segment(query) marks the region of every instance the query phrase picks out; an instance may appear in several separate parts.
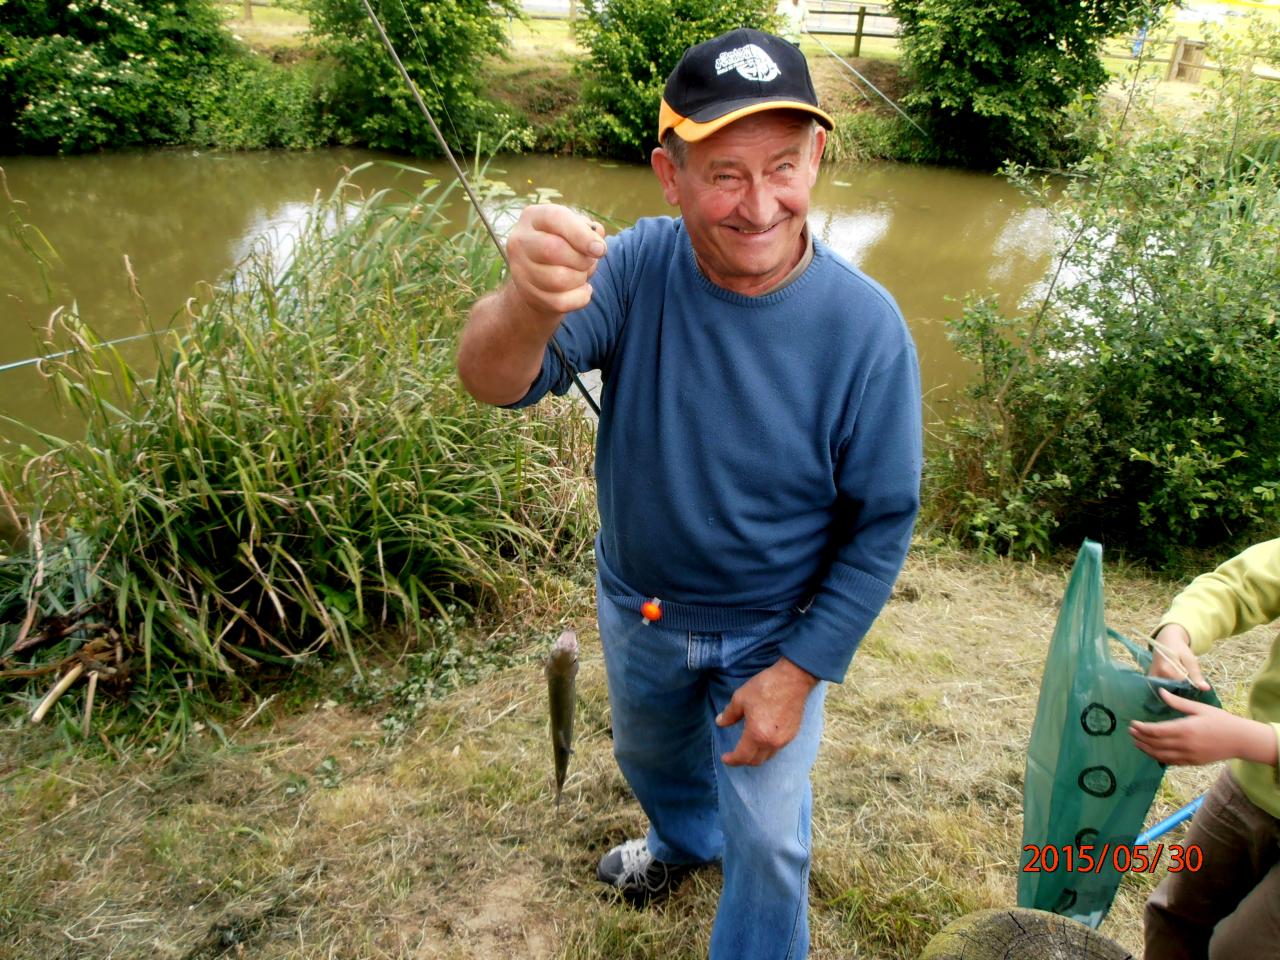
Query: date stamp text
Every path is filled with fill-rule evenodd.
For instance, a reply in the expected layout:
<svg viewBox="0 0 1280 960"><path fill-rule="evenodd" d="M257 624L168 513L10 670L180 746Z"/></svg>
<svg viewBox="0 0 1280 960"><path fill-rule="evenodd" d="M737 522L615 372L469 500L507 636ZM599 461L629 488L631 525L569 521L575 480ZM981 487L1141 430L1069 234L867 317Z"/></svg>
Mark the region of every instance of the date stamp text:
<svg viewBox="0 0 1280 960"><path fill-rule="evenodd" d="M1203 865L1203 855L1199 845L1157 844L1136 845L1104 843L1099 845L1090 844L1061 846L1029 844L1023 846L1024 855L1029 853L1031 858L1022 866L1022 872L1033 873L1037 872L1100 873L1109 868L1121 873L1155 873L1163 857L1168 856L1168 869L1170 873L1199 871Z"/></svg>

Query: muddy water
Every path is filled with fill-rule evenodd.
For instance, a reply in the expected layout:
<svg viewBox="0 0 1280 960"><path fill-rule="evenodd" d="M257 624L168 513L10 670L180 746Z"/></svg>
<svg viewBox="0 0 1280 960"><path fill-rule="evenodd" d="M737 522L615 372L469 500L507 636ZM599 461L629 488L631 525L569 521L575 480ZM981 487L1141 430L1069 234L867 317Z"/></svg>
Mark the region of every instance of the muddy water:
<svg viewBox="0 0 1280 960"><path fill-rule="evenodd" d="M0 158L14 206L0 204L40 231L24 234L46 257L49 292L33 259L8 235L0 237L0 366L35 355L42 329L59 304L74 303L104 338L125 337L183 320L183 304L226 276L260 236L283 245L315 194L330 192L345 169L377 157L359 150L329 150L306 153L217 154L182 151L61 158ZM920 351L928 420L945 416L958 387L969 374L946 340L943 319L959 310L954 299L974 290L994 290L1008 306L1025 297L1045 272L1050 238L1046 219L1000 179L966 172L892 165L825 167L813 196L810 221L817 234L893 292L912 327ZM553 157L502 157L487 172L522 196L539 190L560 191L563 201L619 222L669 212L649 168ZM0 415L58 431L71 424L56 408L33 365L0 371ZM359 173L357 182L367 189L396 184L415 190L422 178L381 165ZM0 437L9 442L24 440L23 431L0 421ZM137 343L123 348L128 357L145 358L149 348ZM430 172L446 177L442 164L429 164Z"/></svg>

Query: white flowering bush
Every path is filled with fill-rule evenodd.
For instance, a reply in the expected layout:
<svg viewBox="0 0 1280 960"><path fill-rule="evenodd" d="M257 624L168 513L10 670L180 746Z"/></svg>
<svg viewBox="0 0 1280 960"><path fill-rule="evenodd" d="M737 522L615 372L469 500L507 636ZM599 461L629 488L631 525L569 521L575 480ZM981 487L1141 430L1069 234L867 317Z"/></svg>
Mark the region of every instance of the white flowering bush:
<svg viewBox="0 0 1280 960"><path fill-rule="evenodd" d="M23 152L79 152L110 147L189 142L202 131L223 127L239 129L244 125L200 115L202 109L234 109L236 105L209 96L209 91L241 89L247 56L227 34L209 0L0 0L0 140ZM253 143L228 145L273 146L269 130Z"/></svg>

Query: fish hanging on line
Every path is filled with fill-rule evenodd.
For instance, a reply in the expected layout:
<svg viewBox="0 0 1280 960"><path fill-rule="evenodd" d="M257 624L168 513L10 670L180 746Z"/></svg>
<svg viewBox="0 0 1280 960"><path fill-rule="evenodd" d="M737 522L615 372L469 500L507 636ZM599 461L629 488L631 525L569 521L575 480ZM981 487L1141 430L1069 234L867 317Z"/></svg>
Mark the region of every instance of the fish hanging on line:
<svg viewBox="0 0 1280 960"><path fill-rule="evenodd" d="M576 702L576 677L578 670L578 644L575 630L565 630L553 644L545 666L548 688L550 723L556 789L555 802L558 808L572 750L574 714Z"/></svg>

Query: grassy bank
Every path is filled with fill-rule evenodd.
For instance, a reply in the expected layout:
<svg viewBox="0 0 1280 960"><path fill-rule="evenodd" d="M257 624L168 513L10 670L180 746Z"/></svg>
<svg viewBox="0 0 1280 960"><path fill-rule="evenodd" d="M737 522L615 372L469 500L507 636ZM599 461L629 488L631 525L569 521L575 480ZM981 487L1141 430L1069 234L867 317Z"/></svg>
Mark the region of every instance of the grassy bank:
<svg viewBox="0 0 1280 960"><path fill-rule="evenodd" d="M527 607L515 664L438 698L424 696L404 736L386 739L403 698L357 698L339 661L225 724L226 747L209 730L196 734L187 753L164 761L137 749L67 753L58 736L44 729L9 727L0 739L0 817L7 826L0 868L0 955L187 958L494 958L693 960L703 955L720 879L714 871L697 874L664 906L638 913L611 897L592 877L597 856L644 823L611 758L607 702L585 558L577 574L544 580L541 606ZM824 747L815 773L814 960L912 958L950 918L978 908L1013 904L1019 858L1021 780L1043 658L1067 572L1065 564L988 562L917 544L890 604L855 660L847 683L830 691ZM579 627L584 646L576 749L561 809L552 807L544 680L536 660L562 623ZM1173 588L1132 569L1107 569L1109 623L1134 636L1152 624ZM1257 631L1227 644L1206 661L1226 705L1238 710L1265 638ZM1140 903L1158 877L1129 876L1102 931L1134 950L1139 946ZM1167 813L1203 790L1214 770L1171 771L1151 816ZM412 678L412 656L383 664L388 690Z"/></svg>

